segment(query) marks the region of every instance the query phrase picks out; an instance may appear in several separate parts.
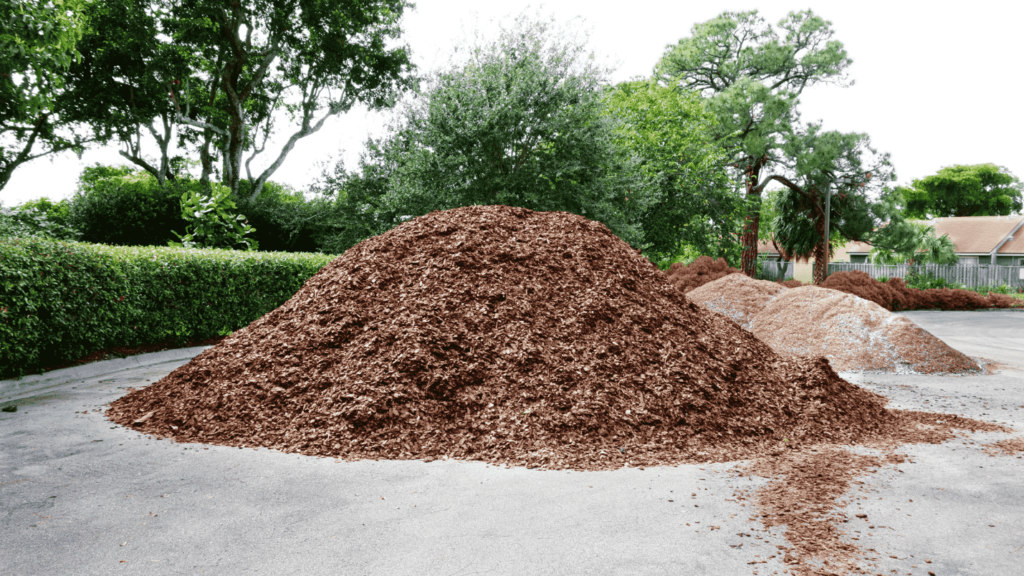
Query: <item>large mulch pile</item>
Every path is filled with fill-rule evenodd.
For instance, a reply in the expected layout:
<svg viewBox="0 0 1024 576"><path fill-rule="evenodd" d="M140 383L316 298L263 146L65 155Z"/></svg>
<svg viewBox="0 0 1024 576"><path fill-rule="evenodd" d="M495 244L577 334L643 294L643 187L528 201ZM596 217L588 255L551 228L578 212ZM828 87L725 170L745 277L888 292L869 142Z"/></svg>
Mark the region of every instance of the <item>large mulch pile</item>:
<svg viewBox="0 0 1024 576"><path fill-rule="evenodd" d="M155 383L111 403L108 418L147 433L180 441L273 448L288 452L353 459L431 459L447 457L544 468L606 469L748 458L777 451L782 441L847 443L894 432L906 424L884 407L886 399L840 379L825 360L780 356L748 332L690 302L648 261L600 224L575 215L496 206L433 212L359 244L318 272L289 301Z"/></svg>

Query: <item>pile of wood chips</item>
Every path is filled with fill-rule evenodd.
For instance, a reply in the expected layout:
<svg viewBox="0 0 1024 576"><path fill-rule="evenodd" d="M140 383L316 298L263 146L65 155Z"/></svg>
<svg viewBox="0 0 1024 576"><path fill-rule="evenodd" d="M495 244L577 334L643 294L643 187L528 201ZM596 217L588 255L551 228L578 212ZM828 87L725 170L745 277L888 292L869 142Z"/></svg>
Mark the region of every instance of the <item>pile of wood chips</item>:
<svg viewBox="0 0 1024 576"><path fill-rule="evenodd" d="M157 382L113 402L107 414L115 422L177 441L266 447L288 452L347 459L466 459L539 468L593 470L752 458L777 451L783 438L804 442L850 443L890 433L904 424L884 406L885 398L840 379L825 360L781 356L741 327L689 302L656 267L602 225L576 215L497 206L475 206L428 214L359 244L322 269L285 303Z"/></svg>
<svg viewBox="0 0 1024 576"><path fill-rule="evenodd" d="M844 292L813 286L787 289L776 283L751 279L743 274L731 274L690 292L687 298L732 319L780 353L811 357L825 357L836 371L869 371L964 374L981 372L981 368L971 359L919 327L907 318L890 312L875 303Z"/></svg>
<svg viewBox="0 0 1024 576"><path fill-rule="evenodd" d="M359 244L319 271L285 304L207 350L161 380L112 402L106 415L114 422L175 441L256 447L346 460L454 458L549 469L602 470L699 462L747 461L747 472L777 479L752 497L766 526L787 524L786 562L794 574L816 574L856 566L860 550L837 527L843 512L829 513L855 476L896 457L856 456L841 447L856 443L891 451L903 442L942 442L954 428L981 429L994 426L953 416L889 410L885 398L841 379L825 359L779 354L740 325L689 301L660 271L602 225L572 214L493 206L475 206L427 214ZM852 333L886 324L871 311L813 288L805 306L798 297L778 312L752 318L755 325L784 327L787 313L793 326L807 331L820 313ZM793 291L746 286L741 275L731 275L706 291L740 294L725 313L745 323L759 293L776 294L762 314ZM834 334L825 340L832 349L842 341Z"/></svg>

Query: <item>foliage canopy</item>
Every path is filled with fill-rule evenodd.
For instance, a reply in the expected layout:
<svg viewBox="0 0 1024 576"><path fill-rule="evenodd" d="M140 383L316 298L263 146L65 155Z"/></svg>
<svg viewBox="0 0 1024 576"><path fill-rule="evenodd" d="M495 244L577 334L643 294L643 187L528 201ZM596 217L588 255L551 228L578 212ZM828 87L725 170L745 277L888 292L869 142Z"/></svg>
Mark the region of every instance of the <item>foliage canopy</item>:
<svg viewBox="0 0 1024 576"><path fill-rule="evenodd" d="M599 221L636 248L644 246L641 218L653 203L652 192L633 161L615 142L616 121L604 112L600 86L605 74L588 59L583 42L558 37L552 23L519 18L511 28L503 29L496 40L476 44L461 61L429 77L419 97L404 107L386 138L369 142L358 173L343 177L342 185L350 217L347 227L350 244L388 230L408 218L460 206L501 204L541 211L566 211Z"/></svg>
<svg viewBox="0 0 1024 576"><path fill-rule="evenodd" d="M905 213L910 218L923 219L935 217L1008 215L1021 212L1024 207L1024 184L1007 169L990 163L974 165L954 165L940 169L938 173L922 179L914 180L911 187L901 187L896 189L905 205Z"/></svg>
<svg viewBox="0 0 1024 576"><path fill-rule="evenodd" d="M667 47L656 68L656 77L665 84L698 91L709 100L709 106L719 120L715 141L726 151L726 162L733 170L749 198L743 237L742 271L750 277L755 274L759 220L759 198L769 178L761 179L762 170L780 160L783 146L797 119L798 97L806 87L821 83L844 83L846 68L852 63L841 43L833 39L832 24L808 10L790 13L777 24L784 37L754 11L726 12L711 20L694 25L690 35Z"/></svg>
<svg viewBox="0 0 1024 576"><path fill-rule="evenodd" d="M654 201L641 217L646 250L654 255L671 255L681 243L702 254L718 257L738 253L737 221L742 215L742 198L735 194L723 165L724 151L713 142L717 121L698 94L659 85L651 81L639 80L618 84L606 92L605 99L608 112L621 121L615 128L615 141L637 159L642 173L653 187L652 194Z"/></svg>

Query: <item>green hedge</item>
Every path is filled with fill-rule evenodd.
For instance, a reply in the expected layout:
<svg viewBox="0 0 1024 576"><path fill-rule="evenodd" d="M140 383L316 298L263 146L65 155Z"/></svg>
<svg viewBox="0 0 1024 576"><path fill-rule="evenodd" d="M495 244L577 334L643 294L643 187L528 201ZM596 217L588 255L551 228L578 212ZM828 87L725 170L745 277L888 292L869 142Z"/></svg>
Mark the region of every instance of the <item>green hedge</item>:
<svg viewBox="0 0 1024 576"><path fill-rule="evenodd" d="M251 252L224 250L188 250L176 248L107 246L40 238L11 238L0 239L0 377L20 376L33 369L78 358L95 351L117 346L132 346L165 342L170 338L180 342L223 335L243 327L283 304L311 277L335 257L330 255Z"/></svg>

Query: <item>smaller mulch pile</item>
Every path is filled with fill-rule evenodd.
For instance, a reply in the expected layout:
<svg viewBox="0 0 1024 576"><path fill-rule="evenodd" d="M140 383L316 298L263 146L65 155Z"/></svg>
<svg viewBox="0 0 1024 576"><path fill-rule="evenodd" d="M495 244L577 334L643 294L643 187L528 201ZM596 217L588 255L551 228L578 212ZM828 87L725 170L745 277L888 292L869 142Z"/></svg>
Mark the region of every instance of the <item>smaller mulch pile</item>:
<svg viewBox="0 0 1024 576"><path fill-rule="evenodd" d="M708 256L701 256L688 265L681 263L674 263L665 273L668 281L685 294L699 287L729 275L740 273L738 269L730 267L723 258L713 259Z"/></svg>
<svg viewBox="0 0 1024 576"><path fill-rule="evenodd" d="M751 279L741 274L731 274L690 292L687 298L731 318L780 353L814 357L825 356L836 371L873 371L935 373L964 373L981 371L976 363L904 317L893 314L875 303L850 294L822 287L810 286L788 289L776 283Z"/></svg>
<svg viewBox="0 0 1024 576"><path fill-rule="evenodd" d="M939 309L947 311L956 310L974 310L994 308L1024 307L1024 300L1020 300L1004 294L990 293L986 296L970 290L944 288L920 289L907 287L902 278L892 278L883 283L862 271L846 271L831 275L819 286L848 293L873 302L890 311L905 311ZM788 287L801 286L800 281L789 281Z"/></svg>
<svg viewBox="0 0 1024 576"><path fill-rule="evenodd" d="M878 281L863 271L850 271L831 274L820 287L848 293L873 302L889 311L928 310L932 309L951 310L976 310L980 309L1024 307L1024 301L1007 295L994 293L983 296L974 291L948 288L923 289L909 288L901 278L892 278L885 282ZM702 256L690 264L675 263L665 273L668 280L685 294L729 275L742 273L738 269L729 267L723 258L715 260L707 256ZM804 287L804 282L792 279L777 283L786 288Z"/></svg>
<svg viewBox="0 0 1024 576"><path fill-rule="evenodd" d="M700 304L709 309L724 315L749 330L755 316L778 295L787 289L783 286L773 282L754 280L742 274L730 274L692 290L686 295L690 300Z"/></svg>

